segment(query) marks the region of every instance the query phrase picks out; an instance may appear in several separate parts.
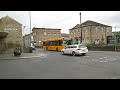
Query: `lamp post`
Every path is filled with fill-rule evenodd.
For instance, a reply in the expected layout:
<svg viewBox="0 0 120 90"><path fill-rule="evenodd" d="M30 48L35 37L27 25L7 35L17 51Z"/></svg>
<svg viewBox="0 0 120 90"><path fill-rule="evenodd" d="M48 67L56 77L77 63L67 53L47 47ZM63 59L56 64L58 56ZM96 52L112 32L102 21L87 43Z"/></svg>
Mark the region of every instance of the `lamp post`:
<svg viewBox="0 0 120 90"><path fill-rule="evenodd" d="M23 35L22 33L23 37L23 41L22 52L25 52L23 51L24 49L24 43L25 45L24 36L24 30L26 26L23 26Z"/></svg>
<svg viewBox="0 0 120 90"><path fill-rule="evenodd" d="M31 34L32 36L31 31L31 12L29 10L29 14L30 24L30 35L31 33L30 38L30 47L34 46L33 45L32 42L32 38Z"/></svg>
<svg viewBox="0 0 120 90"><path fill-rule="evenodd" d="M31 12L29 10L29 14L30 24L30 34L31 32Z"/></svg>
<svg viewBox="0 0 120 90"><path fill-rule="evenodd" d="M115 28L115 53L116 51L116 26Z"/></svg>
<svg viewBox="0 0 120 90"><path fill-rule="evenodd" d="M80 13L80 22L81 34L81 44L82 42L82 30L81 19L81 11Z"/></svg>

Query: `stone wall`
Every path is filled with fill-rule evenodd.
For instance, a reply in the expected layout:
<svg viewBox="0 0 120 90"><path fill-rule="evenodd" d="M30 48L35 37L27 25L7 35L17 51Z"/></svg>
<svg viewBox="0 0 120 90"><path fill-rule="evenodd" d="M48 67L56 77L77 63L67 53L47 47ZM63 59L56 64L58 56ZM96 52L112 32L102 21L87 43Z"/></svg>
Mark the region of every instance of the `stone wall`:
<svg viewBox="0 0 120 90"><path fill-rule="evenodd" d="M98 26L84 26L86 27L82 27L82 40L84 44L90 44L95 43L96 40L98 40L100 44L102 43L106 44L107 43L106 38L106 36L108 36L112 35L112 27L108 27ZM81 40L80 36L81 38L81 29L79 28L77 29L71 29L69 30L70 34L70 35L73 39L74 44L76 42L75 37L76 37L80 38L78 39Z"/></svg>
<svg viewBox="0 0 120 90"><path fill-rule="evenodd" d="M1 47L0 47L2 50L8 52L6 51L11 52L9 51L13 52L14 47L19 44L21 47L22 45L22 24L19 23L10 17L8 16L1 18L0 21L0 32L7 32L8 34L6 37L2 38L1 39L0 43L2 43L2 45L0 45L5 47Z"/></svg>

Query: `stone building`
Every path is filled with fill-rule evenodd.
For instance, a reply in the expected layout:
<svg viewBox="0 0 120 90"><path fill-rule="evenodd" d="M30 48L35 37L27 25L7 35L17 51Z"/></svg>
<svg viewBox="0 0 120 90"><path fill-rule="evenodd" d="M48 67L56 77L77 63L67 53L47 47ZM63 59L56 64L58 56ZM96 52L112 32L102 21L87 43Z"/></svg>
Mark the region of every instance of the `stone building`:
<svg viewBox="0 0 120 90"><path fill-rule="evenodd" d="M21 24L12 18L8 16L4 16L6 17L2 17L0 20L0 52L13 52L13 48L17 45L21 46L22 44L22 24Z"/></svg>
<svg viewBox="0 0 120 90"><path fill-rule="evenodd" d="M70 34L62 33L61 32L61 37L66 38L70 38Z"/></svg>
<svg viewBox="0 0 120 90"><path fill-rule="evenodd" d="M31 44L33 40L32 39L33 36L31 32L30 34L28 34L24 36L23 37L23 45L26 47L31 47L32 45Z"/></svg>
<svg viewBox="0 0 120 90"><path fill-rule="evenodd" d="M29 40L31 40L32 44L35 45L36 47L41 47L42 46L42 42L43 40L55 39L55 38L60 38L61 37L61 29L53 29L53 28L34 28L32 29L32 33L28 35L24 36L24 42L31 42ZM32 37L31 39L29 38ZM29 45L31 45L29 44ZM31 39L32 39L32 40Z"/></svg>
<svg viewBox="0 0 120 90"><path fill-rule="evenodd" d="M61 32L61 37L62 37L67 40L71 40L71 38L70 34L62 33Z"/></svg>
<svg viewBox="0 0 120 90"><path fill-rule="evenodd" d="M89 20L85 22L80 25L81 24L78 24L74 27L70 29L69 30L70 36L72 37L73 41L73 43L80 43L81 41L81 28L82 30L82 43L87 44L106 44L107 42L107 36L112 36L112 27L107 25L102 24L94 21Z"/></svg>

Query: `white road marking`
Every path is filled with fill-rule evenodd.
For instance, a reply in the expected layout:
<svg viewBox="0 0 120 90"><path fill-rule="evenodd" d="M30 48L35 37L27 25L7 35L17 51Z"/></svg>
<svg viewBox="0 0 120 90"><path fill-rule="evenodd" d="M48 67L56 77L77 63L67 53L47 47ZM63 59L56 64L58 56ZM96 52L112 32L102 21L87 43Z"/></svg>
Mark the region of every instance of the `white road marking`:
<svg viewBox="0 0 120 90"><path fill-rule="evenodd" d="M107 79L118 79L114 77L112 78L104 78Z"/></svg>
<svg viewBox="0 0 120 90"><path fill-rule="evenodd" d="M19 57L22 58L30 58L39 57L43 57L48 55L46 54L39 54L35 56L23 57Z"/></svg>
<svg viewBox="0 0 120 90"><path fill-rule="evenodd" d="M83 56L86 57L91 57L89 56Z"/></svg>
<svg viewBox="0 0 120 90"><path fill-rule="evenodd" d="M102 57L105 58L109 58L107 57Z"/></svg>
<svg viewBox="0 0 120 90"><path fill-rule="evenodd" d="M98 61L101 62L109 62L107 61Z"/></svg>
<svg viewBox="0 0 120 90"><path fill-rule="evenodd" d="M91 59L93 60L88 60L91 61L99 61L96 59Z"/></svg>

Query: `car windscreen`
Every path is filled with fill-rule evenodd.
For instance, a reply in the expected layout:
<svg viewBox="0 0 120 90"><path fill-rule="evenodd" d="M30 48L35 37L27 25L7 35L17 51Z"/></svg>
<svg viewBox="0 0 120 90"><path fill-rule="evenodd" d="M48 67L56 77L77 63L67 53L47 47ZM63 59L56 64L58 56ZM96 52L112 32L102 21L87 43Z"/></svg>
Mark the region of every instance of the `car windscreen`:
<svg viewBox="0 0 120 90"><path fill-rule="evenodd" d="M70 46L70 48L77 48L77 46Z"/></svg>
<svg viewBox="0 0 120 90"><path fill-rule="evenodd" d="M77 47L81 48L85 48L87 46L83 45L80 45Z"/></svg>

